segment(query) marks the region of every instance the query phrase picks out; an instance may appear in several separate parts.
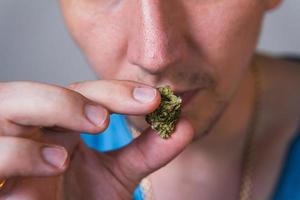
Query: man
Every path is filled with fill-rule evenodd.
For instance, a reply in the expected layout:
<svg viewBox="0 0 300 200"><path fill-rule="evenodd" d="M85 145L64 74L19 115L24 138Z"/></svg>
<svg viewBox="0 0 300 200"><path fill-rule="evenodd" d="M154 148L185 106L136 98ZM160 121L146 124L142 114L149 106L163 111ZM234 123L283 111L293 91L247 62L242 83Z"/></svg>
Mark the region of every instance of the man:
<svg viewBox="0 0 300 200"><path fill-rule="evenodd" d="M264 14L279 5L280 0L184 1L165 1L151 0L129 1L107 1L61 0L62 11L71 34L83 52L101 81L75 83L66 88L29 82L1 83L1 135L0 178L4 184L1 191L4 199L132 199L133 192L143 178L149 175L148 180L151 184L151 195L158 199L237 199L249 196L253 199L267 199L273 197L289 143L297 133L299 122L299 65L267 56L256 54L254 52ZM143 132L141 136L125 147L105 154L94 151L85 146L77 133L81 132L100 133L109 125L108 113L119 113L127 115L129 125ZM170 85L175 92L184 98L183 117L179 120L174 133L170 139L163 140L145 125L144 116L159 106L160 96L154 88L161 85ZM254 185L250 190L245 189L248 184Z"/></svg>

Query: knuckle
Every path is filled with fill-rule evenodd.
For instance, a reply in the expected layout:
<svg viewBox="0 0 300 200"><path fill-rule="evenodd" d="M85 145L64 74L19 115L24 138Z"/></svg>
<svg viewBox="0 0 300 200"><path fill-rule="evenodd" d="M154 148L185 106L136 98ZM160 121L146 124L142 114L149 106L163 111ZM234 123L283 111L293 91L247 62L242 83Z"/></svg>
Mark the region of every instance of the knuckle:
<svg viewBox="0 0 300 200"><path fill-rule="evenodd" d="M56 91L51 98L49 98L48 104L52 110L63 109L63 110L68 109L73 106L83 102L83 100L82 96L77 94L77 93L71 91L64 88L62 88L58 87L57 89L56 87ZM53 99L54 101L51 100Z"/></svg>
<svg viewBox="0 0 300 200"><path fill-rule="evenodd" d="M0 149L0 150L2 153L0 157L0 171L6 171L11 167L13 167L20 166L15 164L15 162L19 160L24 154L24 151L27 151L27 148L24 147L24 144L23 144L18 141L21 141L11 137L4 137L6 138L1 138Z"/></svg>
<svg viewBox="0 0 300 200"><path fill-rule="evenodd" d="M73 90L79 90L80 88L83 83L83 81L77 81L79 82L75 82L68 85L67 88Z"/></svg>
<svg viewBox="0 0 300 200"><path fill-rule="evenodd" d="M2 100L6 98L7 98L8 95L11 90L11 83L9 82L0 82L0 100Z"/></svg>
<svg viewBox="0 0 300 200"><path fill-rule="evenodd" d="M5 90L6 86L6 82L0 82L0 94Z"/></svg>
<svg viewBox="0 0 300 200"><path fill-rule="evenodd" d="M41 144L28 139L11 137L2 137L0 144L0 151L4 153L0 155L0 168L1 176L11 177L12 176L23 176L38 173L43 169L43 164L41 159L40 152Z"/></svg>
<svg viewBox="0 0 300 200"><path fill-rule="evenodd" d="M12 136L26 138L38 137L40 135L39 128L40 127L30 126L20 126L15 123L11 122L14 120L18 120L18 122L22 124L26 124L28 119L26 117L22 116L15 116L17 117L12 117L10 120L0 119L0 136Z"/></svg>

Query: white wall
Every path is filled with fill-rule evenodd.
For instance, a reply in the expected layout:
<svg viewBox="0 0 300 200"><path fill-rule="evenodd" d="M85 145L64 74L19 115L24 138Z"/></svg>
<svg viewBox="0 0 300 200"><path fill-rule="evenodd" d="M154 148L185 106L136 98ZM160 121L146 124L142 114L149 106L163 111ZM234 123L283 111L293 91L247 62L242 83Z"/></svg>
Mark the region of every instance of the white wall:
<svg viewBox="0 0 300 200"><path fill-rule="evenodd" d="M300 55L300 0L284 0L280 8L274 11L269 12L266 16L260 41L258 48L261 50L272 52L277 54L284 53L295 53Z"/></svg>
<svg viewBox="0 0 300 200"><path fill-rule="evenodd" d="M0 0L0 80L33 80L51 83L62 84L88 79L96 79L78 49L71 40L64 26L58 7L58 0Z"/></svg>
<svg viewBox="0 0 300 200"><path fill-rule="evenodd" d="M95 79L95 77L89 68L83 57L70 39L63 24L58 8L57 0L0 0L0 81L19 80L33 80L64 85L70 82L91 79ZM265 21L263 32L259 45L259 50L269 51L276 53L296 53L300 55L300 0L285 0L281 8L268 14Z"/></svg>

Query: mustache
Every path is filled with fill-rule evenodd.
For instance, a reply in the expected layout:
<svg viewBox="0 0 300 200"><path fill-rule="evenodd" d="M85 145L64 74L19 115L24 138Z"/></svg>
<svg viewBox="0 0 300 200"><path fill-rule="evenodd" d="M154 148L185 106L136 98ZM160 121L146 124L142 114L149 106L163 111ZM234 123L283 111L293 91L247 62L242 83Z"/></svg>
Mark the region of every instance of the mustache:
<svg viewBox="0 0 300 200"><path fill-rule="evenodd" d="M190 87L200 86L201 88L210 87L216 84L216 82L214 78L211 74L204 72L194 72L196 73L191 72L187 73L187 72L176 72L169 76L171 82L184 82L186 86L187 85L192 86Z"/></svg>
<svg viewBox="0 0 300 200"><path fill-rule="evenodd" d="M132 80L133 80L154 86L165 85L171 85L175 86L180 90L192 89L199 88L216 87L217 83L216 79L211 73L203 71L195 70L190 71L188 70L190 69L187 68L179 70L174 70L176 69L165 71L164 73L158 74L141 73L136 75L135 78L133 75Z"/></svg>
<svg viewBox="0 0 300 200"><path fill-rule="evenodd" d="M207 87L211 85L213 85L211 84L215 82L214 81L213 77L212 77L207 74L192 74L189 76L187 76L187 81L188 79L191 84L201 85L205 87Z"/></svg>

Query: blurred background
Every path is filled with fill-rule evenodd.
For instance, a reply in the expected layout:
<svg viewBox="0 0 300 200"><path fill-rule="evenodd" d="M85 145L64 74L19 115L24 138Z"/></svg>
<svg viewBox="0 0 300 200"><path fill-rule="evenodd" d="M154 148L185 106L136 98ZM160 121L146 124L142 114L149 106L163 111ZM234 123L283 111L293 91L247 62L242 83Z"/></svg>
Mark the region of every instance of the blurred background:
<svg viewBox="0 0 300 200"><path fill-rule="evenodd" d="M96 78L78 49L70 38L64 26L60 13L57 0L28 0L24 1L16 0L0 0L0 81L23 80L31 80L64 85L72 82L84 80L94 80ZM278 9L268 13L265 19L262 33L258 47L259 51L264 51L279 55L284 54L291 54L300 55L300 0L284 0L282 6Z"/></svg>

